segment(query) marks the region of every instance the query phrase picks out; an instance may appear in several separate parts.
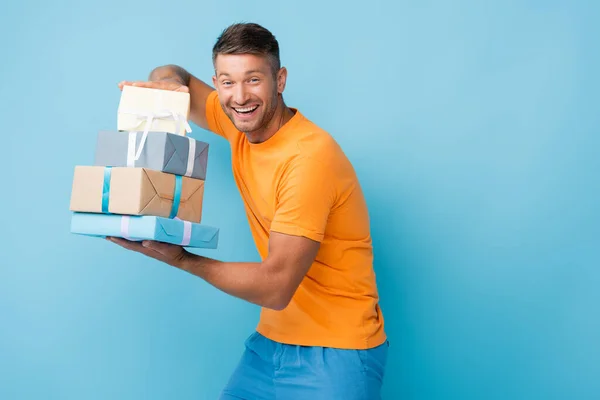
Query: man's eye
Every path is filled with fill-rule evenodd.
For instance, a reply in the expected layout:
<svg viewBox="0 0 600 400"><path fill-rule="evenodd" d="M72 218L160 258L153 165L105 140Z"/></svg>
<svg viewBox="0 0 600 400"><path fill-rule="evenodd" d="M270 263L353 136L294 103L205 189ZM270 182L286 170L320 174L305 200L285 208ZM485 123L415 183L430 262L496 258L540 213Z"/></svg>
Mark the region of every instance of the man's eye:
<svg viewBox="0 0 600 400"><path fill-rule="evenodd" d="M222 84L226 86L230 85L232 83L229 81L223 81Z"/></svg>
<svg viewBox="0 0 600 400"><path fill-rule="evenodd" d="M250 82L255 83L259 82L259 79L257 78L251 78Z"/></svg>

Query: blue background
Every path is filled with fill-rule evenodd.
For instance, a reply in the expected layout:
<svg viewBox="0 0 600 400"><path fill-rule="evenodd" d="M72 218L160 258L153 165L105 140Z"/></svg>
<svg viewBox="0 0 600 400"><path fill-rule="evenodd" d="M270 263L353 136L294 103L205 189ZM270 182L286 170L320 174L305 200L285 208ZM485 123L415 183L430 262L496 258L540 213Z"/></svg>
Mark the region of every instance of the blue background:
<svg viewBox="0 0 600 400"><path fill-rule="evenodd" d="M285 99L334 135L354 164L365 190L371 213L377 273L391 346L385 399L600 399L600 232L599 127L600 10L597 2L537 1L433 1L303 2L211 2L107 1L95 3L65 0L52 2L12 1L0 14L2 159L2 229L0 272L0 399L215 399L230 374L258 317L258 308L224 294L192 276L101 240L69 234L69 199L74 165L92 164L97 130L115 128L120 79L145 79L154 66L176 62L207 81L212 77L210 50L219 32L233 21L257 21L272 30L280 41L283 63L290 70ZM230 154L227 142L194 126L193 137L211 143L203 222L222 228L219 250L198 252L224 260L258 260L230 169Z"/></svg>

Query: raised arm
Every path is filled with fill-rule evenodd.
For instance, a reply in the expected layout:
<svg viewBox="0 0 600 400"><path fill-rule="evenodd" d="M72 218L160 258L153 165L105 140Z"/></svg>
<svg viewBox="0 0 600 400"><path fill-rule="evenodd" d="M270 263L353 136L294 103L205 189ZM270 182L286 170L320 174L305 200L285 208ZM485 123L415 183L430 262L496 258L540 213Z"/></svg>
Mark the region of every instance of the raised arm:
<svg viewBox="0 0 600 400"><path fill-rule="evenodd" d="M181 67L176 65L166 65L158 67L151 71L148 81L123 81L119 83L120 90L125 85L129 85L143 87L177 91L184 91L190 93L190 120L203 129L208 129L208 125L206 119L206 103L208 95L215 89L198 78L197 78Z"/></svg>

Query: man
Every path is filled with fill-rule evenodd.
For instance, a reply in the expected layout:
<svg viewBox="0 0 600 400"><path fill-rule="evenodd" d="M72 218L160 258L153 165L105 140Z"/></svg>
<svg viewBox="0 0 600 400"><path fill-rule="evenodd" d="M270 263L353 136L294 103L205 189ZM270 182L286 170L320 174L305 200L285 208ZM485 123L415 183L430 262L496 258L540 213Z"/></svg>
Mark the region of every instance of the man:
<svg viewBox="0 0 600 400"><path fill-rule="evenodd" d="M140 243L110 238L123 247L134 250L196 275L222 291L263 307L256 332L248 338L240 363L222 393L222 399L379 399L386 362L388 343L384 330L372 262L373 258L367 206L353 167L332 137L301 114L299 110L286 106L282 95L286 85L287 69L280 66L278 41L268 30L256 24L234 24L223 31L213 48L214 73L212 87L193 76L181 67L170 65L158 67L151 72L149 82L121 82L118 86L131 85L189 92L191 99L190 119L199 126L220 135L230 142L232 153L233 174L244 203L252 234L262 261L257 263L243 262L223 262L195 255L178 246L148 241Z"/></svg>

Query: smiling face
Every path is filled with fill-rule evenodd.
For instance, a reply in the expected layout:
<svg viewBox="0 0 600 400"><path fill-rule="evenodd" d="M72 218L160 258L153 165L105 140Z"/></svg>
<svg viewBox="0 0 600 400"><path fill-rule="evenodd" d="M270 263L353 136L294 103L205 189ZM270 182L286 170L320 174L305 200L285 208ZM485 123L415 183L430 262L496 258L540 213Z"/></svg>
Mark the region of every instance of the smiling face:
<svg viewBox="0 0 600 400"><path fill-rule="evenodd" d="M215 61L215 75L213 79L213 84L217 90L222 108L239 131L243 132L255 140L265 139L271 136L277 121L275 117L283 108L283 102L280 96L284 89L286 78L286 71L283 67L274 75L272 64L266 56L247 54L219 54Z"/></svg>

